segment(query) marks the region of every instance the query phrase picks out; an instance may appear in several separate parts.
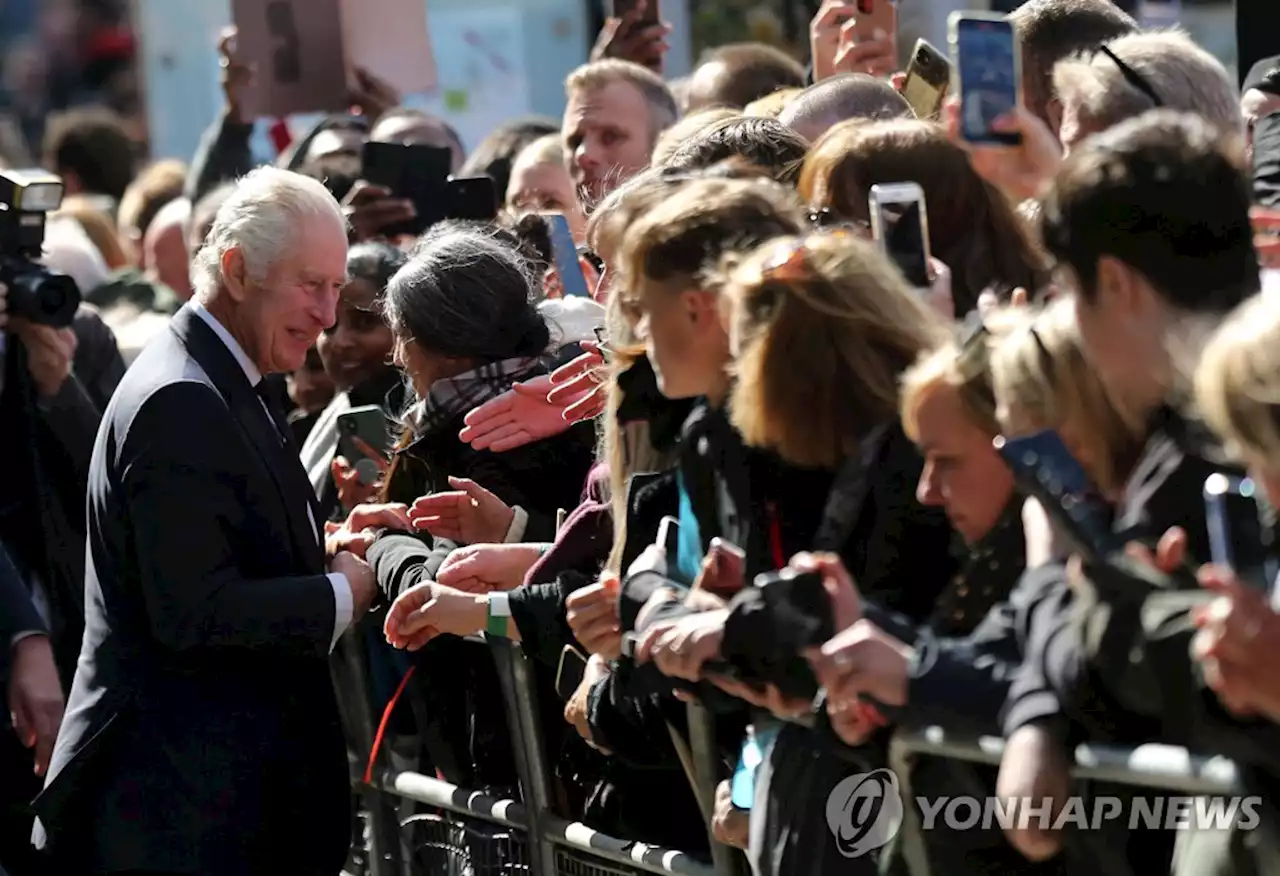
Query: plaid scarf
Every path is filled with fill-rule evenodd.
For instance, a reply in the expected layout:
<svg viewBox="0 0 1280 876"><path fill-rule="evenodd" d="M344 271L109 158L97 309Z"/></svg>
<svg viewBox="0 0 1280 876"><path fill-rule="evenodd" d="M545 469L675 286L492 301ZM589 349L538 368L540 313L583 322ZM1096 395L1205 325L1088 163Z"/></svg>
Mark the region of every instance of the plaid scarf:
<svg viewBox="0 0 1280 876"><path fill-rule="evenodd" d="M534 358L514 358L488 363L476 369L449 378L438 380L432 385L427 397L417 404L410 413L409 420L415 434L419 438L432 434L455 419L509 390L513 384L526 377L540 365L541 359Z"/></svg>

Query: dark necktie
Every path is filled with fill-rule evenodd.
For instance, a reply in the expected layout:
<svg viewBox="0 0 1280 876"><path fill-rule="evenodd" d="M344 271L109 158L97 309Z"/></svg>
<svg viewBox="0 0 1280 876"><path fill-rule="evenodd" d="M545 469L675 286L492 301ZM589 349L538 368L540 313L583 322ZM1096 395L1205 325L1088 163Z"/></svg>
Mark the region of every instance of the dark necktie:
<svg viewBox="0 0 1280 876"><path fill-rule="evenodd" d="M273 395L267 381L264 379L259 381L256 387L256 391L273 424L282 444L288 448L292 445L292 431L286 416ZM296 451L293 455L297 455Z"/></svg>

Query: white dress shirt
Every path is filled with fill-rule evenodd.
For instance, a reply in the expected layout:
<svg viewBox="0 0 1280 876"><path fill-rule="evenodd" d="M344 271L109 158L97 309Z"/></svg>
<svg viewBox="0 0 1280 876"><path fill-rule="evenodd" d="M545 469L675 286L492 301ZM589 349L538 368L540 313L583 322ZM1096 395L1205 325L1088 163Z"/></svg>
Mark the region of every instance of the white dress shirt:
<svg viewBox="0 0 1280 876"><path fill-rule="evenodd" d="M241 367L250 383L255 389L263 378L261 372L249 358L241 346L220 322L196 300L192 299L188 305L214 332L231 353ZM333 589L335 604L335 624L330 647L331 651L341 636L351 624L354 612L354 597L349 581L343 573L328 573ZM318 541L323 541L323 535L317 524L311 504L308 502L308 515ZM275 421L263 403L263 414L271 424L273 431L278 431Z"/></svg>

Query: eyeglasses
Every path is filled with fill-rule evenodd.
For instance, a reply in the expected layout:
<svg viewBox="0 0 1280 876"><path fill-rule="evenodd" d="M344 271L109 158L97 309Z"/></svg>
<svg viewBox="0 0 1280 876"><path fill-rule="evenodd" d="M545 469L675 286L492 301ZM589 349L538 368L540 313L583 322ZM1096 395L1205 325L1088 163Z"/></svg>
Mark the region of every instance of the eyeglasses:
<svg viewBox="0 0 1280 876"><path fill-rule="evenodd" d="M1128 84L1142 93L1151 100L1155 107L1159 108L1165 106L1164 102L1149 82L1125 62L1118 57L1108 46L1104 45L1099 47L1098 51L1112 61Z"/></svg>

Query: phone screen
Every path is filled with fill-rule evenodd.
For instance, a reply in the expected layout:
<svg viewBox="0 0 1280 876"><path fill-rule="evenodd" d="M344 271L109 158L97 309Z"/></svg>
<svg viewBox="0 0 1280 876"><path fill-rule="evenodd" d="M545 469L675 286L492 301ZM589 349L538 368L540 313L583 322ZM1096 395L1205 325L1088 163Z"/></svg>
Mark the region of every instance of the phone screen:
<svg viewBox="0 0 1280 876"><path fill-rule="evenodd" d="M406 199L413 202L417 215L413 220L382 229L388 236L420 234L435 223L449 217L449 202L452 198L449 177L452 161L452 152L448 148L414 144L410 145L393 143L365 142L362 153L362 177L369 182L388 189L393 197Z"/></svg>
<svg viewBox="0 0 1280 876"><path fill-rule="evenodd" d="M1251 479L1215 474L1207 478L1203 489L1212 563L1230 568L1244 584L1265 593L1272 593L1280 567L1273 556L1271 530L1264 522L1256 486Z"/></svg>
<svg viewBox="0 0 1280 876"><path fill-rule="evenodd" d="M931 286L925 225L921 200L880 202L877 206L880 216L879 227L883 236L881 242L885 251L915 289L927 289Z"/></svg>
<svg viewBox="0 0 1280 876"><path fill-rule="evenodd" d="M958 69L961 94L961 135L967 142L1008 144L1019 142L1018 134L999 133L992 130L993 121L1015 109L1018 101L1019 85L1016 60L1017 45L1012 24L1006 21L969 18L960 18L956 24L955 62Z"/></svg>
<svg viewBox="0 0 1280 876"><path fill-rule="evenodd" d="M578 257L577 249L567 219L562 213L543 214L548 227L557 274L565 297L590 297L590 291Z"/></svg>
<svg viewBox="0 0 1280 876"><path fill-rule="evenodd" d="M1041 503L1051 520L1065 531L1078 549L1094 556L1104 552L1111 535L1111 512L1109 504L1094 485L1083 467L1055 431L1046 430L1024 437L995 439L995 447L1012 471L1019 486Z"/></svg>

